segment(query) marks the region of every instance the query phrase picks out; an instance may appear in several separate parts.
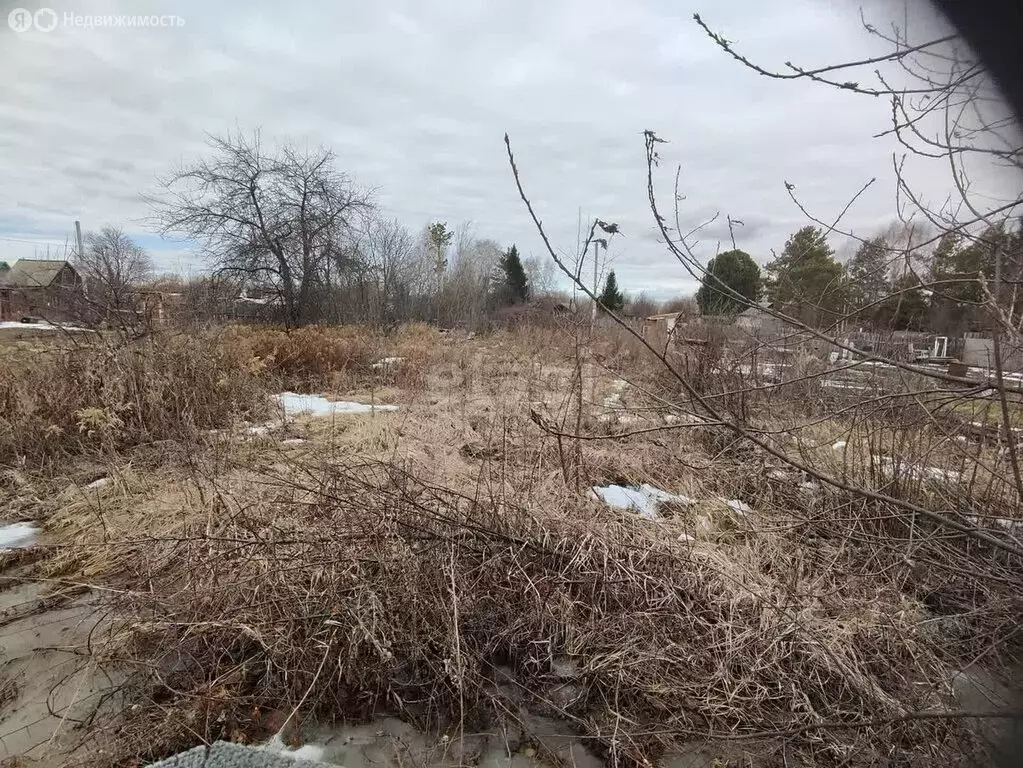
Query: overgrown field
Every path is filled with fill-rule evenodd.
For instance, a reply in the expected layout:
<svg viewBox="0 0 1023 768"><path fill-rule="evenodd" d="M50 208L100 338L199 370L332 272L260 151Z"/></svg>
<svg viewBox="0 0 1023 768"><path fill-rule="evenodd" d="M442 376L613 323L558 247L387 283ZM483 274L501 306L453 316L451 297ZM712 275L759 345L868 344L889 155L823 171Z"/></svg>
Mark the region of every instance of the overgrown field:
<svg viewBox="0 0 1023 768"><path fill-rule="evenodd" d="M308 328L293 332L239 327L121 342L109 338L15 351L0 367L0 495L7 522L34 519L44 528L39 547L0 553L0 590L42 584L46 611L89 597L103 618L76 657L76 666L104 671L117 683L95 710L60 721L62 734L27 753L42 764L136 765L215 739L262 743L285 725L296 743L311 726L388 714L447 735L524 721L523 708L556 719L609 764L667 764L698 748L707 765L956 765L983 755L991 729L990 711L962 697L976 680L1008 680L1016 664L1023 575L1014 532L1021 519L1004 445L963 433L963 419L936 421L927 396L912 389L887 401L822 386L791 360L779 383L725 349L673 347L663 356L679 377L621 328L524 328L473 338L414 325L388 334L361 328ZM274 394L289 390L399 409L325 416L281 414ZM670 495L650 514L606 505L590 489L610 485L656 487Z"/></svg>

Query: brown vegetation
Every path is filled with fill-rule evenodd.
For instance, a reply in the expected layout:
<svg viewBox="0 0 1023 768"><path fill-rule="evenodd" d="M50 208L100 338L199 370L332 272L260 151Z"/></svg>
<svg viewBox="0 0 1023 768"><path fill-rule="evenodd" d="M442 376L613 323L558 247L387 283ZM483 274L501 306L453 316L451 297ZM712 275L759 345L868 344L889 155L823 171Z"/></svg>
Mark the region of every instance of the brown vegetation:
<svg viewBox="0 0 1023 768"><path fill-rule="evenodd" d="M523 328L470 340L416 325L387 335L352 328L285 331L243 328L114 348L51 349L40 367L21 366L3 384L17 411L6 454L25 456L19 476L5 491L26 515L46 518L48 555L19 565L19 579L91 585L114 619L93 635L85 662L119 672L127 709L98 713L63 763L133 765L209 740L265 741L287 718L301 741L302 725L394 713L424 728L459 732L518 717L505 689L511 680L534 710L559 718L608 759L639 763L705 743L715 755L743 753L771 763L870 764L896 757L912 765L952 764L979 749L974 718L951 717L950 681L978 658L995 675L1014 660L1010 629L1021 608L1016 556L889 504L818 484L706 419L690 419L695 405L664 379L660 362L615 330L600 328L584 348L582 328ZM702 393L760 430L784 429L789 411L830 416L787 436L787 455L818 472L848 478L910 502L962 509L968 497L991 518L978 523L998 532L1018 517L1011 486L980 479L923 477L917 467L951 466L958 443L891 410L838 412L826 389L760 390L725 345L701 348L689 374ZM293 420L268 434L209 437L202 431L261 414L274 387L298 387L400 406L398 413ZM586 485L647 482L696 499L695 505L666 505L656 522L590 499ZM123 448L157 438L172 444L155 472L137 473ZM43 381L74 364L87 386L38 392ZM99 489L77 489L103 465L111 481ZM49 429L56 435L34 454L29 434ZM88 455L62 467L42 460L84 450ZM92 431L78 427L89 407L118 419L96 416ZM995 447L980 447L985 463L999 461ZM896 467L879 466L880 453L900 458ZM578 427L597 439L574 440Z"/></svg>

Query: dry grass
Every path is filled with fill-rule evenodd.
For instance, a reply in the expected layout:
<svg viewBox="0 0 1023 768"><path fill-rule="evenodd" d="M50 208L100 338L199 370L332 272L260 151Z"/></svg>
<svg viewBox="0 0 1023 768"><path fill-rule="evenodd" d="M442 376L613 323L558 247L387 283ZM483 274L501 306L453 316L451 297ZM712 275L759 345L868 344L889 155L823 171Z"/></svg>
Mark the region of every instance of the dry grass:
<svg viewBox="0 0 1023 768"><path fill-rule="evenodd" d="M329 327L312 326L289 330L261 327L235 326L228 330L231 346L245 351L247 355L260 361L264 374L277 382L282 388L309 391L324 386L333 376L346 373L368 373L382 345L380 335L372 330L356 326Z"/></svg>
<svg viewBox="0 0 1023 768"><path fill-rule="evenodd" d="M266 391L258 378L258 365L217 334L202 336L175 335L147 338L130 344L113 344L101 339L69 345L52 345L45 350L9 359L0 369L0 463L28 460L32 462L91 451L117 451L136 444L171 439L194 440L202 431L222 427L239 418L259 417L267 411Z"/></svg>
<svg viewBox="0 0 1023 768"><path fill-rule="evenodd" d="M968 747L968 732L955 722L898 722L888 726L836 732L821 723L871 721L939 707L956 659L946 657L928 608L904 588L913 570L888 557L889 575L866 582L849 578L849 569L881 564L875 551L832 536L841 520L739 519L718 508L716 522L693 542L677 540L694 526L685 517L655 525L605 510L563 490L524 505L525 494L496 467L475 489L452 490L423 479L430 470L366 459L270 475L257 503L228 503L218 516L186 524L172 535L148 536L108 546L106 558L126 564L125 583L150 585L114 601L119 614L133 618L106 648L112 659L137 661L132 690L143 705L121 726L140 738L125 740L126 758L150 758L207 738L255 739L269 735L254 712L294 708L310 689L303 716L324 720L393 711L425 727L461 722L474 729L498 716L503 705L494 682L507 667L537 706L568 720L608 752L637 763L708 733L748 736L805 728L789 740L788 750L825 765L853 754L871 764L897 753L907 763L934 764L933 744ZM557 670L567 664L579 670L566 681Z"/></svg>
<svg viewBox="0 0 1023 768"><path fill-rule="evenodd" d="M258 376L398 403L398 413L296 421L286 432L309 442L287 447L277 436L213 443L156 472L139 472L122 456L103 490L49 492L47 533L62 545L37 567L41 576L97 584L119 620L96 648L103 661L128 673L131 709L89 731L90 747L74 757L84 764L132 765L214 738L264 740L291 713L321 723L390 711L424 727L475 729L515 714L500 685L510 675L536 709L564 720L608 758L639 765L694 742L749 744L763 764L864 765L896 760L905 765L954 765L978 748L972 720L914 716L951 707L948 685L953 673L980 657L989 669L1012 663L1021 598L1018 562L986 545L935 529L893 507L805 483L768 456L709 427L685 427L578 445L539 427L530 413L543 413L546 426L612 431L658 424L687 403L659 383L657 367L608 335L590 353L576 349L573 329L515 329L467 342L416 327L371 340L369 356L356 331L338 332L327 357L296 353L286 371L262 340L279 332L236 330L231 345L243 360L259 359ZM933 433L893 424L883 436L878 416L822 422L778 441L796 457L823 471L874 482L869 456L897 434L902 456L933 463ZM668 509L659 523L607 508L587 496L586 485L647 482L701 499L697 506ZM913 499L962 498L950 484L905 483L894 490ZM787 411L758 412L758 394L738 404L761 429L788 423ZM691 361L711 394L724 392L710 358ZM602 421L609 393L621 392L614 421ZM754 511L739 515L725 502L743 500ZM373 369L382 357L402 357L400 363ZM619 375L635 384L620 391Z"/></svg>

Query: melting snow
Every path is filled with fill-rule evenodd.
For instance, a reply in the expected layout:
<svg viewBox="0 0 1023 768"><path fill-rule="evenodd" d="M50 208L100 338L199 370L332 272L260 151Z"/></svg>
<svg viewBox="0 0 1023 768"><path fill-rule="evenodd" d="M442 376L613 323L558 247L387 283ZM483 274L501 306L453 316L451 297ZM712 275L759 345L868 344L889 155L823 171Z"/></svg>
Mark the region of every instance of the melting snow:
<svg viewBox="0 0 1023 768"><path fill-rule="evenodd" d="M848 443L844 440L840 440L835 442L832 446L832 450L841 450L845 448Z"/></svg>
<svg viewBox="0 0 1023 768"><path fill-rule="evenodd" d="M643 420L639 416L631 414L625 414L611 413L609 414L601 414L597 419L602 423L615 423L624 425L640 423Z"/></svg>
<svg viewBox="0 0 1023 768"><path fill-rule="evenodd" d="M975 525L980 526L990 523L997 525L1007 530L1018 530L1023 527L1023 520L1002 517L970 515L964 515L968 520Z"/></svg>
<svg viewBox="0 0 1023 768"><path fill-rule="evenodd" d="M872 459L878 464L883 471L894 474L897 470L911 477L919 477L927 480L946 481L957 481L961 479L962 473L958 471L934 467L923 467L909 463L897 463L892 457L873 455Z"/></svg>
<svg viewBox="0 0 1023 768"><path fill-rule="evenodd" d="M30 523L23 522L0 526L0 551L19 548L26 548L35 545L39 531L37 527Z"/></svg>
<svg viewBox="0 0 1023 768"><path fill-rule="evenodd" d="M99 489L104 487L110 483L111 479L108 477L102 477L87 484L85 488L92 489Z"/></svg>
<svg viewBox="0 0 1023 768"><path fill-rule="evenodd" d="M320 396L299 394L291 392L286 392L274 396L283 409L286 417L308 412L315 416L321 416L352 413L372 413L376 411L396 411L399 407L392 405L371 405L347 401L332 401Z"/></svg>
<svg viewBox="0 0 1023 768"><path fill-rule="evenodd" d="M658 510L660 503L671 502L686 505L694 505L696 501L686 496L669 493L649 484L642 484L638 486L624 486L611 484L606 486L595 486L590 490L594 496L613 508L625 510L633 510L646 519L653 520L661 519Z"/></svg>
<svg viewBox="0 0 1023 768"><path fill-rule="evenodd" d="M753 509L749 505L742 501L733 499L725 501L729 509L743 516L753 513Z"/></svg>
<svg viewBox="0 0 1023 768"><path fill-rule="evenodd" d="M273 736L262 748L264 751L286 755L295 760L304 760L318 763L325 757L325 746L314 744L310 744L295 748L288 747L283 741L279 733Z"/></svg>
<svg viewBox="0 0 1023 768"><path fill-rule="evenodd" d="M403 357L386 357L372 364L372 369L380 369L403 362L406 359Z"/></svg>
<svg viewBox="0 0 1023 768"><path fill-rule="evenodd" d="M19 321L0 321L0 329L36 330L49 331L86 332L92 330L87 328L70 325L59 325L46 322L36 323L23 323Z"/></svg>
<svg viewBox="0 0 1023 768"><path fill-rule="evenodd" d="M824 380L820 382L822 386L830 388L856 390L860 391L868 389L868 386L852 384L840 381L828 380Z"/></svg>
<svg viewBox="0 0 1023 768"><path fill-rule="evenodd" d="M623 392L628 386L628 382L622 379L616 379L612 385L612 392L603 399L603 407L607 409L615 409L621 407L621 397Z"/></svg>

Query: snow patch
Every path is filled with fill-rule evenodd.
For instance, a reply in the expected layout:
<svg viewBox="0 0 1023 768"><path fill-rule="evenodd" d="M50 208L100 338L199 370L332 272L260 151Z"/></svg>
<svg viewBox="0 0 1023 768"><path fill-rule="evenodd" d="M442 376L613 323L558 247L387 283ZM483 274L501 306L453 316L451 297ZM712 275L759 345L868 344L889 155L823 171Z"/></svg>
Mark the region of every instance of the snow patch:
<svg viewBox="0 0 1023 768"><path fill-rule="evenodd" d="M324 746L313 744L306 745L296 748L290 748L283 741L278 732L261 748L265 751L285 755L296 760L305 760L313 762L322 762L326 751Z"/></svg>
<svg viewBox="0 0 1023 768"><path fill-rule="evenodd" d="M698 426L706 423L706 419L696 414L669 414L664 417L665 423L672 424L681 424L691 426Z"/></svg>
<svg viewBox="0 0 1023 768"><path fill-rule="evenodd" d="M934 467L922 467L911 463L897 462L891 457L878 455L872 455L872 460L876 462L884 472L893 474L897 471L904 473L909 476L929 480L949 482L955 482L961 479L962 473L958 471Z"/></svg>
<svg viewBox="0 0 1023 768"><path fill-rule="evenodd" d="M338 414L349 414L397 411L399 407L392 405L371 405L348 401L331 401L321 396L300 394L291 392L286 392L273 396L283 409L286 418L302 413L310 413L315 416L326 416Z"/></svg>
<svg viewBox="0 0 1023 768"><path fill-rule="evenodd" d="M598 421L602 423L615 423L623 425L636 424L641 422L642 418L633 414L624 414L613 413L609 414L602 414L598 417Z"/></svg>
<svg viewBox="0 0 1023 768"><path fill-rule="evenodd" d="M1023 528L1023 520L1013 518L997 517L984 517L976 515L965 515L967 520L978 527L982 527L986 524L993 524L1010 531L1018 530Z"/></svg>
<svg viewBox="0 0 1023 768"><path fill-rule="evenodd" d="M988 424L976 421L971 421L970 425L975 428L980 429L992 429L997 431L1000 437L1003 430L1002 424ZM1023 428L1015 427L1010 427L1010 432L1018 433L1019 432L1023 432Z"/></svg>
<svg viewBox="0 0 1023 768"><path fill-rule="evenodd" d="M383 358L371 365L372 369L381 369L404 362L405 358L403 357L386 357L388 358Z"/></svg>
<svg viewBox="0 0 1023 768"><path fill-rule="evenodd" d="M104 487L112 482L110 477L102 477L89 483L85 487L88 489L99 489Z"/></svg>
<svg viewBox="0 0 1023 768"><path fill-rule="evenodd" d="M34 323L23 323L19 321L0 321L0 329L36 330L49 331L84 332L90 332L92 329L70 325L59 325L46 322Z"/></svg>
<svg viewBox="0 0 1023 768"><path fill-rule="evenodd" d="M837 451L845 448L848 443L844 440L839 440L832 445L832 449Z"/></svg>
<svg viewBox="0 0 1023 768"><path fill-rule="evenodd" d="M606 409L616 409L622 407L621 402L622 393L628 386L628 382L622 379L616 379L612 384L612 392L603 399L603 407Z"/></svg>
<svg viewBox="0 0 1023 768"><path fill-rule="evenodd" d="M298 445L303 444L307 442L307 440L303 438L288 438L281 441L281 445Z"/></svg>
<svg viewBox="0 0 1023 768"><path fill-rule="evenodd" d="M823 380L821 383L822 386L830 388L853 390L861 391L868 390L867 386L838 381L828 380Z"/></svg>
<svg viewBox="0 0 1023 768"><path fill-rule="evenodd" d="M752 514L754 510L746 503L740 500L732 499L725 502L729 509L744 517L749 514Z"/></svg>
<svg viewBox="0 0 1023 768"><path fill-rule="evenodd" d="M592 496L602 501L609 506L617 509L634 511L644 518L650 520L660 520L659 507L662 503L676 503L686 505L694 505L696 501L683 495L669 493L649 484L644 483L637 486L624 486L612 484L605 486L596 486L591 488Z"/></svg>
<svg viewBox="0 0 1023 768"><path fill-rule="evenodd" d="M0 526L0 551L31 547L36 544L39 533L39 528L31 523L22 522Z"/></svg>

